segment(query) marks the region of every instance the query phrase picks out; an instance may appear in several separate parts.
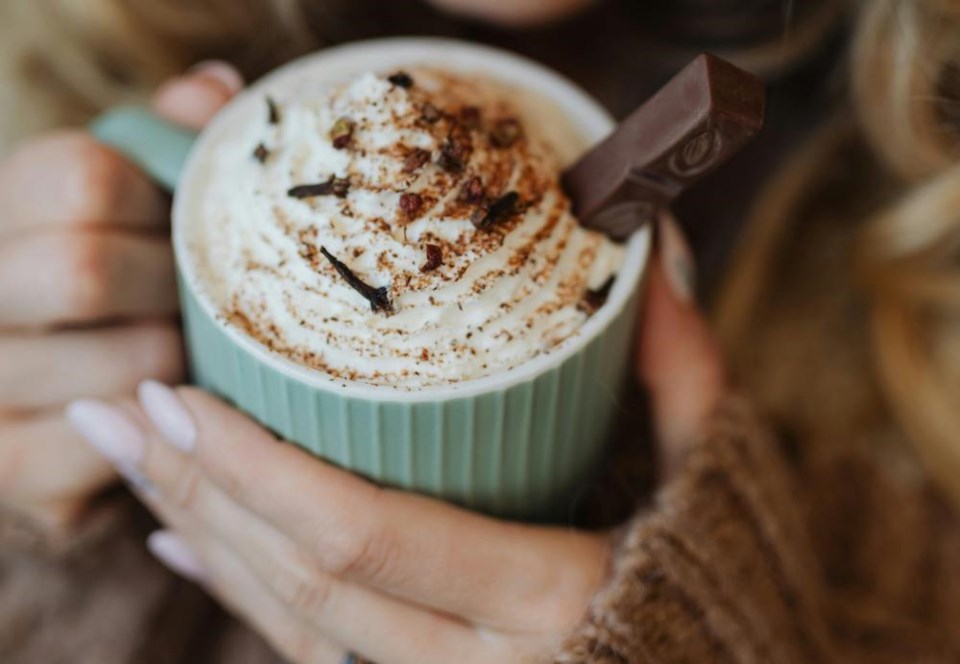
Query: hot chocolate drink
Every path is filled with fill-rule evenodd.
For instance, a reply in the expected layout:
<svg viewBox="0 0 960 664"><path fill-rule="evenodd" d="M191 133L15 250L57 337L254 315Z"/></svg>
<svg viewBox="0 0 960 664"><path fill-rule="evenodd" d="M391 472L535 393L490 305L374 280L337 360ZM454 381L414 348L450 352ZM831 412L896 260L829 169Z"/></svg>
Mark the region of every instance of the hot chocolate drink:
<svg viewBox="0 0 960 664"><path fill-rule="evenodd" d="M623 259L623 249L600 233L580 228L560 184L558 151L516 101L521 92L486 79L432 69L368 73L336 86L317 86L308 79L263 98L256 113L238 117L209 153L207 177L189 241L200 284L225 318L274 351L339 379L412 389L458 382L508 370L565 344L600 305Z"/></svg>

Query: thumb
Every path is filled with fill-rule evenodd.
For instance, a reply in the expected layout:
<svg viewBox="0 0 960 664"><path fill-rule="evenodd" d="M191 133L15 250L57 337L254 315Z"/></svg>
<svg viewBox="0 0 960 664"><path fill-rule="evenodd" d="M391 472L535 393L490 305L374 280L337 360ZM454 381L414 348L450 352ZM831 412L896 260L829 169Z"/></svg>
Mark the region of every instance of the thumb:
<svg viewBox="0 0 960 664"><path fill-rule="evenodd" d="M243 76L230 64L220 61L206 61L195 66L183 75L170 79L157 90L152 99L152 107L156 113L166 119L193 130L200 130L244 87Z"/></svg>
<svg viewBox="0 0 960 664"><path fill-rule="evenodd" d="M673 217L663 217L658 228L658 248L651 265L639 332L639 373L650 394L653 418L664 473L668 475L675 471L686 450L694 441L718 402L725 388L726 376L717 343L695 303L693 293L694 260Z"/></svg>

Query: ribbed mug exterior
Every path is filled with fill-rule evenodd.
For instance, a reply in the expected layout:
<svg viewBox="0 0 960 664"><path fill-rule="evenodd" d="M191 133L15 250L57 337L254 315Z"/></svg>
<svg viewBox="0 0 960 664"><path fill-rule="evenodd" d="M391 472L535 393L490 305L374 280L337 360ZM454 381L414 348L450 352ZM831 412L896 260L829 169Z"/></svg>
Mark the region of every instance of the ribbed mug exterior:
<svg viewBox="0 0 960 664"><path fill-rule="evenodd" d="M504 389L469 397L423 402L352 398L331 390L308 385L264 362L234 342L198 302L191 288L183 288L181 295L193 381L227 399L284 438L337 465L384 484L428 494L492 514L529 517L556 513L592 474L605 449L626 372L636 307L635 295L606 330L556 368Z"/></svg>
<svg viewBox="0 0 960 664"><path fill-rule="evenodd" d="M192 188L194 170L201 167L208 128L178 181L174 213L174 233L187 347L194 382L234 403L280 436L337 465L384 484L442 498L486 513L527 518L557 518L603 458L628 366L637 299L650 241L649 229L642 230L627 246L629 274L622 270L608 303L595 317L608 323L575 352L563 346L505 375L496 388L433 390L430 398L414 398L399 389L362 390L293 368L221 319L197 288L184 235L190 208L180 190ZM612 118L584 93L545 68L502 51L449 40L410 38L356 43L314 55L292 66L311 66L322 57L328 66L379 69L408 65L423 60L446 66L465 66L537 87L583 129L584 136L595 142L613 127ZM142 126L133 131L118 117L116 134L145 135ZM243 96L259 94L260 84Z"/></svg>

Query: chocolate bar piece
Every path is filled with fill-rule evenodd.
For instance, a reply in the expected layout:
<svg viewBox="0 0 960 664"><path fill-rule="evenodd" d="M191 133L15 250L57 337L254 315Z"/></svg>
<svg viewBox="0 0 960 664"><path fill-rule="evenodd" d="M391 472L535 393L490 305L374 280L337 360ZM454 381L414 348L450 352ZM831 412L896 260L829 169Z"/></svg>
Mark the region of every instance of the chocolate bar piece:
<svg viewBox="0 0 960 664"><path fill-rule="evenodd" d="M564 187L572 199L575 212L583 225L606 233L615 239L624 239L667 207L678 194L741 150L762 129L765 104L764 85L758 78L715 56L705 54L699 56L650 99L623 121L611 135L587 153L563 175Z"/></svg>

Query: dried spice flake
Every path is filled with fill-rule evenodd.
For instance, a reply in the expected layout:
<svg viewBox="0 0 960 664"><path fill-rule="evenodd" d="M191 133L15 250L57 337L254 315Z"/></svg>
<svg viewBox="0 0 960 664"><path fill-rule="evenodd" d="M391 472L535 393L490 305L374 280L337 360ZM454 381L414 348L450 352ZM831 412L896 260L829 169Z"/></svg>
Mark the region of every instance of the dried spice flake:
<svg viewBox="0 0 960 664"><path fill-rule="evenodd" d="M514 118L505 118L497 121L493 126L490 133L490 139L492 144L497 147L504 148L510 147L519 139L522 134L522 128L519 121Z"/></svg>
<svg viewBox="0 0 960 664"><path fill-rule="evenodd" d="M472 215L471 220L474 225L478 230L485 231L492 229L495 225L509 218L518 212L519 193L512 191L502 196L487 207L478 208Z"/></svg>
<svg viewBox="0 0 960 664"><path fill-rule="evenodd" d="M459 117L460 124L465 128L471 130L479 129L481 122L481 114L480 109L476 106L465 106L460 110Z"/></svg>
<svg viewBox="0 0 960 664"><path fill-rule="evenodd" d="M413 193L402 193L399 199L399 207L407 216L412 217L416 216L421 211L423 204L423 199L419 194Z"/></svg>
<svg viewBox="0 0 960 664"><path fill-rule="evenodd" d="M347 178L337 178L332 176L325 182L312 184L298 185L288 190L288 196L299 199L321 196L334 195L341 199L346 196L350 187L350 180Z"/></svg>
<svg viewBox="0 0 960 664"><path fill-rule="evenodd" d="M595 290L587 289L582 299L578 305L579 310L591 316L605 304L615 281L616 275L612 275L608 279L600 288Z"/></svg>
<svg viewBox="0 0 960 664"><path fill-rule="evenodd" d="M438 165L446 171L454 173L460 173L464 168L464 162L466 154L466 150L462 144L451 137L446 140L441 148L438 160Z"/></svg>
<svg viewBox="0 0 960 664"><path fill-rule="evenodd" d="M424 121L431 124L435 123L441 119L443 114L437 107L429 103L425 103L421 109L421 116Z"/></svg>
<svg viewBox="0 0 960 664"><path fill-rule="evenodd" d="M469 204L479 204L483 202L485 198L485 194L482 179L478 176L471 176L465 183L460 191L459 200Z"/></svg>
<svg viewBox="0 0 960 664"><path fill-rule="evenodd" d="M418 170L430 160L431 155L430 151L423 149L417 148L408 154L404 161L403 168L403 172L408 173L412 173Z"/></svg>
<svg viewBox="0 0 960 664"><path fill-rule="evenodd" d="M280 121L280 114L279 109L273 97L267 96L266 101L268 112L268 120L269 124L274 125L278 124Z"/></svg>
<svg viewBox="0 0 960 664"><path fill-rule="evenodd" d="M351 269L328 252L325 247L321 246L320 251L330 262L343 279L355 290L363 296L370 304L372 311L376 312L393 313L393 306L389 298L389 290L386 286L377 288L368 284L358 277Z"/></svg>
<svg viewBox="0 0 960 664"><path fill-rule="evenodd" d="M431 244L426 244L426 255L427 259L425 264L421 268L421 272L427 272L435 270L442 265L443 254L442 249L439 245Z"/></svg>
<svg viewBox="0 0 960 664"><path fill-rule="evenodd" d="M254 151L253 155L257 161L262 164L266 162L270 155L270 153L263 143L259 143Z"/></svg>
<svg viewBox="0 0 960 664"><path fill-rule="evenodd" d="M349 118L345 117L340 117L335 122L330 130L329 135L334 148L339 150L347 147L352 140L355 128L355 122Z"/></svg>
<svg viewBox="0 0 960 664"><path fill-rule="evenodd" d="M387 77L387 80L392 84L405 89L408 89L413 86L414 82L411 76L407 72L399 71Z"/></svg>

